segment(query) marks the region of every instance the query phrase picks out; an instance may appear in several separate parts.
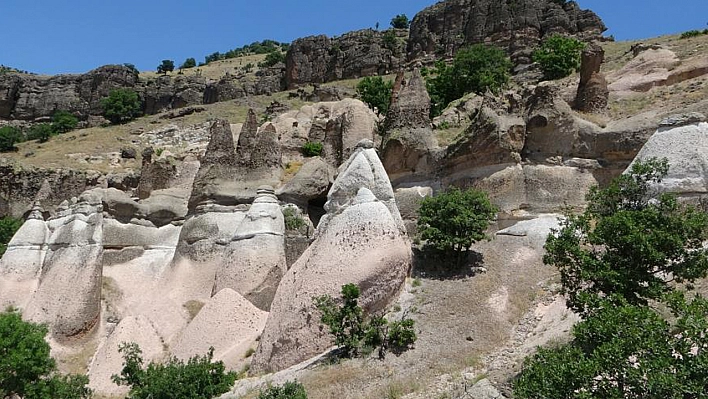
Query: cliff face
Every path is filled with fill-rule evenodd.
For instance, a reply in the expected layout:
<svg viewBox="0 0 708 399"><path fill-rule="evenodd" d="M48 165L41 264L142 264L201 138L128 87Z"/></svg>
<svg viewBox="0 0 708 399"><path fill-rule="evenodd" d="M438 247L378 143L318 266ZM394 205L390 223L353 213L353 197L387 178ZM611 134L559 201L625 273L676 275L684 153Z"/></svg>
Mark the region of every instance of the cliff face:
<svg viewBox="0 0 708 399"><path fill-rule="evenodd" d="M515 64L523 64L530 63L530 56L533 49L545 36L555 33L569 34L585 40L597 38L607 29L600 18L590 10L581 10L576 2L572 1L562 5L552 0L447 0L428 7L416 15L411 24L408 46L408 60L431 56L452 56L460 47L478 43L492 43L507 50Z"/></svg>
<svg viewBox="0 0 708 399"><path fill-rule="evenodd" d="M337 80L392 73L401 67L405 61L405 42L407 34L406 30L398 30L378 31L369 29L346 33L340 37L332 38L322 35L298 39L293 42L286 58L286 85L289 89L310 83L322 83Z"/></svg>

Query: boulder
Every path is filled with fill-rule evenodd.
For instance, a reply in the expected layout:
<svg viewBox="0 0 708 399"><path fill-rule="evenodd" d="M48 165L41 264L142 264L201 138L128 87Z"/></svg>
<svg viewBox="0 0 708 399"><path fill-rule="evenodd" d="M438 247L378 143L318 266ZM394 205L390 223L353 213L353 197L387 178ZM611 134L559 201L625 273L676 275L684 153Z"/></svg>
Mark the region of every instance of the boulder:
<svg viewBox="0 0 708 399"><path fill-rule="evenodd" d="M305 210L307 207L308 201L326 196L326 194L333 179L330 167L321 157L315 157L306 161L291 180L277 190L276 194L281 200L296 204Z"/></svg>
<svg viewBox="0 0 708 399"><path fill-rule="evenodd" d="M283 277L271 306L271 311L251 366L257 372L280 370L321 353L331 346L332 339L319 321L319 314L311 298L327 294L338 298L342 285L350 283L357 284L361 290L360 303L367 313L384 310L398 294L408 273L411 263L410 245L401 226L401 218L395 205L390 184L371 144L361 143L344 167L329 193L326 220L318 225L315 240Z"/></svg>
<svg viewBox="0 0 708 399"><path fill-rule="evenodd" d="M248 300L261 310L268 311L280 280L287 270L284 237L285 229L284 218L272 187L261 187L253 203L228 243L223 260L217 269L213 292L218 292L226 288L232 289Z"/></svg>

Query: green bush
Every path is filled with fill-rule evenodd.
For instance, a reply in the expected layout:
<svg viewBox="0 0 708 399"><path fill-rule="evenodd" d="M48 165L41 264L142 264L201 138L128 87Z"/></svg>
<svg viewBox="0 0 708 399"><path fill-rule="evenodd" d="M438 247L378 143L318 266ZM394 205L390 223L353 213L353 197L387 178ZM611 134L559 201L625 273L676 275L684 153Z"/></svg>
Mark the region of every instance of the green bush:
<svg viewBox="0 0 708 399"><path fill-rule="evenodd" d="M289 381L281 386L269 386L265 390L261 390L258 396L258 399L307 399L307 394L303 385L296 381Z"/></svg>
<svg viewBox="0 0 708 399"><path fill-rule="evenodd" d="M328 295L313 298L316 307L321 313L320 321L329 328L330 333L334 336L334 343L341 348L343 357L355 357L379 347L379 357L383 358L387 350L401 351L409 348L417 339L414 328L414 320L406 318L390 323L383 317L372 317L368 320L364 317L363 310L358 304L360 293L359 287L354 284L347 284L341 287L342 304L338 305L336 300Z"/></svg>
<svg viewBox="0 0 708 399"><path fill-rule="evenodd" d="M259 67L263 68L264 67L271 67L279 63L285 63L285 54L278 49L271 52L267 54L263 62L259 63Z"/></svg>
<svg viewBox="0 0 708 399"><path fill-rule="evenodd" d="M23 321L18 312L10 310L0 314L0 397L5 398L21 397L25 399L79 399L91 397L91 390L87 387L88 377L78 375L66 376L58 374L55 361L51 358L49 344L44 340L48 330L45 326Z"/></svg>
<svg viewBox="0 0 708 399"><path fill-rule="evenodd" d="M487 237L485 232L495 217L497 210L491 203L486 193L475 189L468 189L464 191L453 187L434 196L427 197L422 200L418 212L418 219L417 224L420 237L430 245L441 251L451 251L456 255L459 266L464 252L469 250L472 244Z"/></svg>
<svg viewBox="0 0 708 399"><path fill-rule="evenodd" d="M67 111L61 110L57 110L52 117L52 124L51 122L52 131L56 134L61 134L66 133L75 129L78 125L79 119L72 114Z"/></svg>
<svg viewBox="0 0 708 399"><path fill-rule="evenodd" d="M41 124L36 124L29 128L27 132L27 140L38 140L41 144L49 140L49 138L55 134L55 132L51 124L47 123L39 123Z"/></svg>
<svg viewBox="0 0 708 399"><path fill-rule="evenodd" d="M0 152L5 152L14 151L18 148L14 147L16 143L22 142L23 138L22 133L19 128L8 126L0 127Z"/></svg>
<svg viewBox="0 0 708 399"><path fill-rule="evenodd" d="M298 230L306 225L305 220L297 214L297 211L292 207L286 207L283 211L285 227L288 230Z"/></svg>
<svg viewBox="0 0 708 399"><path fill-rule="evenodd" d="M488 90L495 92L499 91L509 80L512 64L505 52L498 47L479 44L459 50L455 56L452 65L448 66L442 61L438 61L427 81L427 87L431 100L431 114L435 116L439 115L449 103L471 92L482 93Z"/></svg>
<svg viewBox="0 0 708 399"><path fill-rule="evenodd" d="M391 22L390 20L390 24L393 28L400 29L408 29L410 25L410 22L408 17L404 14L399 14L392 18Z"/></svg>
<svg viewBox="0 0 708 399"><path fill-rule="evenodd" d="M128 89L115 89L110 92L107 98L102 99L101 104L103 108L105 117L113 124L121 124L134 119L141 114L141 103L137 93L135 91Z"/></svg>
<svg viewBox="0 0 708 399"><path fill-rule="evenodd" d="M378 76L374 77L365 77L356 85L356 91L360 99L379 115L385 115L388 111L390 105L392 93L393 83L392 81L386 81L381 77Z"/></svg>
<svg viewBox="0 0 708 399"><path fill-rule="evenodd" d="M175 357L169 359L165 364L151 363L145 369L143 365L142 352L136 343L122 343L118 351L123 354L124 362L120 375L113 375L112 379L116 384L130 387L129 399L209 399L230 391L237 377L235 372L226 372L222 361L213 362L213 347L204 357L196 356L191 358L185 363Z"/></svg>
<svg viewBox="0 0 708 399"><path fill-rule="evenodd" d="M680 35L680 39L685 39L700 36L704 34L704 31L696 30L690 30L685 32L684 32Z"/></svg>
<svg viewBox="0 0 708 399"><path fill-rule="evenodd" d="M174 61L172 60L162 60L161 64L157 67L157 73L161 73L166 75L168 72L172 72L174 69Z"/></svg>
<svg viewBox="0 0 708 399"><path fill-rule="evenodd" d="M322 143L317 141L313 142L309 141L302 146L302 152L305 157L309 157L320 156L322 153L324 148Z"/></svg>
<svg viewBox="0 0 708 399"><path fill-rule="evenodd" d="M23 223L22 220L13 218L9 216L4 216L6 217L0 218L0 257L4 254L7 248L7 245L12 238Z"/></svg>
<svg viewBox="0 0 708 399"><path fill-rule="evenodd" d="M384 33L382 40L383 47L397 53L399 43L398 38L396 34L393 30L389 30Z"/></svg>
<svg viewBox="0 0 708 399"><path fill-rule="evenodd" d="M552 80L564 78L579 69L581 61L581 52L585 45L581 42L574 38L566 37L558 34L554 34L545 40L539 49L535 50L532 55L533 61L539 64L543 72L545 79Z"/></svg>
<svg viewBox="0 0 708 399"><path fill-rule="evenodd" d="M191 57L185 60L180 67L180 69L186 69L193 68L197 66L195 58L191 58Z"/></svg>

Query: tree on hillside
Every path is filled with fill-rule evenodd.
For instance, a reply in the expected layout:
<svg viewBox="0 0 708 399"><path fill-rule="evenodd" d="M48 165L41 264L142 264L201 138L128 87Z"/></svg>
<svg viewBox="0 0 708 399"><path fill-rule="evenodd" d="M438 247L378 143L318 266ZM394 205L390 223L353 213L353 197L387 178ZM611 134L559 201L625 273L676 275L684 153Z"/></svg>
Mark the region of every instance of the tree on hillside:
<svg viewBox="0 0 708 399"><path fill-rule="evenodd" d="M7 152L16 150L15 144L22 141L23 137L22 133L19 128L14 127L10 126L0 127L0 152Z"/></svg>
<svg viewBox="0 0 708 399"><path fill-rule="evenodd" d="M162 60L161 64L157 67L157 73L161 73L166 75L168 72L172 72L174 69L174 61L172 60Z"/></svg>
<svg viewBox="0 0 708 399"><path fill-rule="evenodd" d="M399 29L408 29L410 25L410 22L408 18L405 14L398 14L390 21L390 25L394 28Z"/></svg>
<svg viewBox="0 0 708 399"><path fill-rule="evenodd" d="M18 312L11 310L0 314L0 397L5 398L21 397L25 399L82 399L91 397L91 390L87 387L88 377L79 375L66 376L58 374L55 361L50 357L50 345L44 340L48 330L45 326L23 321Z"/></svg>
<svg viewBox="0 0 708 399"><path fill-rule="evenodd" d="M135 91L128 89L115 89L110 92L107 98L102 99L101 103L104 111L104 117L114 124L120 124L134 119L141 114L142 107L139 97Z"/></svg>
<svg viewBox="0 0 708 399"><path fill-rule="evenodd" d="M472 244L487 237L485 232L495 217L497 210L491 203L486 193L475 189L468 189L464 191L453 187L434 196L424 198L419 207L417 224L420 237L430 245L441 251L452 251L456 256L458 266L462 259L462 255L471 248Z"/></svg>
<svg viewBox="0 0 708 399"><path fill-rule="evenodd" d="M360 99L379 115L385 115L388 111L391 101L393 82L384 80L383 78L379 76L373 77L365 77L356 85L356 91Z"/></svg>
<svg viewBox="0 0 708 399"><path fill-rule="evenodd" d="M571 37L566 37L558 34L554 34L545 40L539 49L535 50L532 55L533 61L539 64L544 74L544 78L550 80L560 79L568 76L580 68L581 60L581 52L585 45L576 39Z"/></svg>
<svg viewBox="0 0 708 399"><path fill-rule="evenodd" d="M58 110L53 114L51 126L54 133L57 134L61 134L66 133L73 130L77 127L79 122L78 118L69 112L62 110Z"/></svg>
<svg viewBox="0 0 708 399"><path fill-rule="evenodd" d="M185 60L180 67L180 69L187 69L192 68L197 66L195 58L191 58L191 57Z"/></svg>
<svg viewBox="0 0 708 399"><path fill-rule="evenodd" d="M263 62L259 63L259 67L271 67L279 63L285 63L285 53L284 53L278 49L267 54Z"/></svg>
<svg viewBox="0 0 708 399"><path fill-rule="evenodd" d="M451 66L446 65L444 61L438 61L435 68L432 72L433 76L428 78L427 87L431 100L431 113L435 116L440 114L449 103L471 92L482 93L488 90L495 92L499 91L509 80L512 64L505 52L498 47L478 44L457 51Z"/></svg>
<svg viewBox="0 0 708 399"><path fill-rule="evenodd" d="M28 129L27 134L27 140L36 140L40 143L46 142L56 133L53 129L51 124L47 123L40 123L32 126Z"/></svg>

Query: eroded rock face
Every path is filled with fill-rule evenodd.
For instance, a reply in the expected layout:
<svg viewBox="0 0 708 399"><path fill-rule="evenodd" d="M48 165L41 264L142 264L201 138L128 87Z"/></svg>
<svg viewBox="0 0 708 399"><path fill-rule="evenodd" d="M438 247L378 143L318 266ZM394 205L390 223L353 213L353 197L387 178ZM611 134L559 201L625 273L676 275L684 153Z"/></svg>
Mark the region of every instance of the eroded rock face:
<svg viewBox="0 0 708 399"><path fill-rule="evenodd" d="M335 38L330 38L324 35L307 37L295 40L291 45L286 57L286 67L285 80L287 89L292 89L307 83L322 83L331 81L377 75L384 75L396 70L405 62L405 50L403 44L407 31L403 30L380 31L371 29L349 32ZM384 42L384 36L390 31L397 37L396 44Z"/></svg>
<svg viewBox="0 0 708 399"><path fill-rule="evenodd" d="M596 113L604 111L607 107L609 96L609 91L607 82L604 75L599 71L604 60L604 50L598 44L590 44L582 51L580 77L580 81L574 105L576 109L585 112Z"/></svg>
<svg viewBox="0 0 708 399"><path fill-rule="evenodd" d="M358 284L362 291L359 303L369 312L383 310L398 293L410 268L411 257L410 246L406 238L400 215L396 207L391 186L373 148L373 143L362 143L344 166L328 195L327 214L319 224L315 240L285 275L275 295L268 320L252 363L252 369L263 371L279 370L316 355L331 346L331 338L321 326L318 313L312 302L312 297L328 294L338 298L342 285L349 283Z"/></svg>
<svg viewBox="0 0 708 399"><path fill-rule="evenodd" d="M235 234L226 245L225 255L217 270L213 292L218 292L226 288L236 291L260 309L268 311L280 280L287 270L284 237L285 230L284 217L272 187L259 187L258 195L236 230Z"/></svg>
<svg viewBox="0 0 708 399"><path fill-rule="evenodd" d="M531 50L536 47L543 38L550 34L559 33L573 35L586 41L598 38L606 29L600 18L590 10L581 10L576 2L568 2L564 6L550 0L522 0L511 2L487 0L446 0L429 7L418 13L412 21L408 46L408 59L412 59L443 54L449 57L460 48L467 45L479 43L490 43L507 50L515 64L531 64Z"/></svg>

